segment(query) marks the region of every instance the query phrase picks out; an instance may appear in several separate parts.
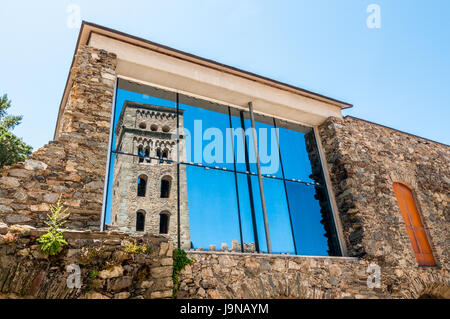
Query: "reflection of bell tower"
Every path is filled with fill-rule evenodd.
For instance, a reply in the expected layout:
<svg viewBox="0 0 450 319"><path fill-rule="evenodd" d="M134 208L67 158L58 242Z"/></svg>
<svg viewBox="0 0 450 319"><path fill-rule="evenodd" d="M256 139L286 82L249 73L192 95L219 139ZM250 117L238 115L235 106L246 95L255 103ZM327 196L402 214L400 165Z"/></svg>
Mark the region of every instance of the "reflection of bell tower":
<svg viewBox="0 0 450 319"><path fill-rule="evenodd" d="M114 166L111 213L111 228L129 232L141 231L168 236L173 242L177 242L177 159L177 141L176 137L177 121L176 109L172 108L125 101L115 130L116 138L116 150ZM184 165L180 165L180 192L181 247L190 248L190 237L186 182L186 170ZM185 161L185 145L184 140L180 135L180 161ZM183 112L179 111L180 132L183 127Z"/></svg>

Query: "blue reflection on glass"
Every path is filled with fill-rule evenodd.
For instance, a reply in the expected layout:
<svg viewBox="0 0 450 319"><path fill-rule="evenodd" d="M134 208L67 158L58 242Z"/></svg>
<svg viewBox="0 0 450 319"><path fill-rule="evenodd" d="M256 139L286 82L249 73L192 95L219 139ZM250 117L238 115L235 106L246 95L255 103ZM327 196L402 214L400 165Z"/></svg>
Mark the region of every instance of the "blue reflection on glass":
<svg viewBox="0 0 450 319"><path fill-rule="evenodd" d="M320 205L319 201L314 198L316 192L315 187L296 182L291 182L287 181L286 185L293 225L295 240L296 241L297 253L301 255L312 255L325 256L329 255L328 250L328 242L325 236L325 231L324 227L321 223L322 218Z"/></svg>
<svg viewBox="0 0 450 319"><path fill-rule="evenodd" d="M209 249L209 245L215 245L219 250L222 243L226 243L231 250L233 240L240 242L239 224L235 186L234 173L215 170L192 166L187 166L187 187L191 240L194 249L200 248Z"/></svg>
<svg viewBox="0 0 450 319"><path fill-rule="evenodd" d="M289 212L286 198L286 194L283 181L273 179L263 178L263 182L266 206L272 249L272 253L286 253L295 254L294 244L292 235Z"/></svg>
<svg viewBox="0 0 450 319"><path fill-rule="evenodd" d="M220 108L223 113L183 104L179 104L180 116L182 110L183 123L180 123L180 129L183 124L186 137L186 161L211 166L216 166L230 170L234 170L231 138L229 132L229 123L228 108L224 107Z"/></svg>
<svg viewBox="0 0 450 319"><path fill-rule="evenodd" d="M258 143L258 151L260 160L261 174L266 175L275 176L279 178L283 178L280 162L280 157L278 144L277 139L277 134L273 125L261 122L255 120L255 126ZM272 122L272 119L267 119Z"/></svg>
<svg viewBox="0 0 450 319"><path fill-rule="evenodd" d="M259 196L259 189L256 194L253 192L249 193L248 181L247 178L248 178L246 174L239 173L236 175L237 181L239 198L239 202L241 221L242 233L245 251L252 252L256 251L257 240L256 240L254 232L252 212L252 205L255 201L251 196ZM254 207L254 211L255 210L259 212L261 211L260 201L256 203L260 206Z"/></svg>
<svg viewBox="0 0 450 319"><path fill-rule="evenodd" d="M255 211L256 221L256 227L258 235L260 252L268 252L267 242L265 232L263 212L262 207L260 191L259 187L258 176L252 175L250 176L251 180L252 192L253 194Z"/></svg>
<svg viewBox="0 0 450 319"><path fill-rule="evenodd" d="M253 138L253 132L251 128L251 121L247 118L248 116L247 112L243 112L244 116L243 121L243 127L241 124L241 118L238 116L232 115L231 118L233 129L233 136L234 150L236 162L236 170L240 172L247 172L257 173L256 159ZM249 171L247 168L245 161L245 151L244 136L247 147L247 155L249 163Z"/></svg>
<svg viewBox="0 0 450 319"><path fill-rule="evenodd" d="M279 141L285 178L288 179L294 179L304 181L313 181L310 177L312 172L311 165L305 142L305 133L284 128L279 127Z"/></svg>

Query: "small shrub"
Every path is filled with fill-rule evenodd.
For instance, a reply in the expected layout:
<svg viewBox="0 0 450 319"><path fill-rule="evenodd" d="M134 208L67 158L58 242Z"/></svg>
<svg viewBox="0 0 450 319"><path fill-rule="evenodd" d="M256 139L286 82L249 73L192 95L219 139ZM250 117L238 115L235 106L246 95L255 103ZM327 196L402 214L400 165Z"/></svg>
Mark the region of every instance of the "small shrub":
<svg viewBox="0 0 450 319"><path fill-rule="evenodd" d="M99 272L97 271L99 270L94 269L89 272L89 277L93 279L97 277Z"/></svg>
<svg viewBox="0 0 450 319"><path fill-rule="evenodd" d="M47 215L49 220L45 222L49 227L49 231L38 238L37 240L40 244L40 248L43 254L50 255L56 255L62 250L63 246L68 245L68 244L64 238L64 234L63 233L65 229L63 226L66 222L66 220L69 215L64 213L68 210L62 206L62 197L60 196L57 202L56 206L50 205L50 211L51 213Z"/></svg>
<svg viewBox="0 0 450 319"><path fill-rule="evenodd" d="M175 295L179 288L180 283L179 278L179 273L184 269L186 265L190 265L196 260L188 258L186 252L182 249L177 248L173 252L173 273L172 277L174 284L173 291L173 295Z"/></svg>

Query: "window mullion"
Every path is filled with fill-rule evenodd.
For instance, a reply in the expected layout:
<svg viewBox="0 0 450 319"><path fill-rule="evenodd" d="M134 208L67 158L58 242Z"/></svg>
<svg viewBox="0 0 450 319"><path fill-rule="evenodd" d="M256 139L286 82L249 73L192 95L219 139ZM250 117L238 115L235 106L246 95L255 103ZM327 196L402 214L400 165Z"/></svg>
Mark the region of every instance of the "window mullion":
<svg viewBox="0 0 450 319"><path fill-rule="evenodd" d="M181 229L180 222L181 224L180 211L180 149L179 145L180 141L179 126L179 94L177 91L176 96L176 103L177 125L176 131L177 137L177 247L181 249Z"/></svg>
<svg viewBox="0 0 450 319"><path fill-rule="evenodd" d="M252 222L255 244L255 248L257 252L260 252L259 243L259 239L256 220L256 216L254 204L253 191L252 183L251 178L251 172L249 160L249 155L247 142L245 133L246 129L245 128L244 115L243 111L240 111L240 115L241 127L243 131L243 136L242 134L243 139L245 155L245 159L247 174L246 172L247 181L249 196L250 206L252 218Z"/></svg>
<svg viewBox="0 0 450 319"><path fill-rule="evenodd" d="M237 202L238 215L239 225L239 229L241 245L241 252L244 252L244 243L242 229L241 217L240 206L239 194L238 185L236 163L235 155L234 150L234 139L233 135L232 128L231 114L230 107L228 107L228 113L230 129L230 135L232 148L233 158L234 175L235 181L236 194Z"/></svg>
<svg viewBox="0 0 450 319"><path fill-rule="evenodd" d="M260 191L261 203L263 215L265 232L268 251L271 255L272 251L270 236L268 221L265 199L263 183L260 164L259 153L257 142L257 138L255 124L252 101L248 103L250 115L252 129L256 161L259 186Z"/></svg>
<svg viewBox="0 0 450 319"><path fill-rule="evenodd" d="M282 176L285 192L287 206L289 217L292 236L293 240L294 250L296 255L298 254L296 244L294 231L293 224L290 207L287 188L282 159L281 151L279 142L279 138L277 128L276 121L274 117L273 119L272 117L275 130L276 139L278 148L279 157Z"/></svg>

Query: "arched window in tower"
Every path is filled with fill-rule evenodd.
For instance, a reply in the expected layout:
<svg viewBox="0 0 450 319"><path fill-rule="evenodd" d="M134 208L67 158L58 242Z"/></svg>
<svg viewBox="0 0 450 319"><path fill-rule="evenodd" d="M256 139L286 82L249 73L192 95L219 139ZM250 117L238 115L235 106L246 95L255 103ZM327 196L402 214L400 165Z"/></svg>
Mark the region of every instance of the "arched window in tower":
<svg viewBox="0 0 450 319"><path fill-rule="evenodd" d="M156 153L157 158L159 158L159 162L162 163L163 163L163 151L162 153L161 148L157 148Z"/></svg>
<svg viewBox="0 0 450 319"><path fill-rule="evenodd" d="M139 163L142 163L144 161L144 157L143 148L142 146L139 146L138 149Z"/></svg>
<svg viewBox="0 0 450 319"><path fill-rule="evenodd" d="M427 236L418 211L412 191L405 185L394 181L393 186L400 209L410 240L417 261L420 266L435 266L436 264Z"/></svg>
<svg viewBox="0 0 450 319"><path fill-rule="evenodd" d="M166 148L162 153L162 159L166 159L167 161L168 157L168 151Z"/></svg>
<svg viewBox="0 0 450 319"><path fill-rule="evenodd" d="M161 179L161 192L160 197L163 198L169 198L170 194L171 181L171 177L170 176L166 176Z"/></svg>
<svg viewBox="0 0 450 319"><path fill-rule="evenodd" d="M142 211L138 211L136 214L136 231L144 231L145 225L145 212Z"/></svg>
<svg viewBox="0 0 450 319"><path fill-rule="evenodd" d="M137 195L139 197L145 197L146 191L147 176L145 175L140 175L138 178Z"/></svg>
<svg viewBox="0 0 450 319"><path fill-rule="evenodd" d="M144 156L147 163L150 163L150 148L147 146L145 150Z"/></svg>
<svg viewBox="0 0 450 319"><path fill-rule="evenodd" d="M169 215L167 212L164 212L160 213L160 234L166 234L168 233L169 225Z"/></svg>

